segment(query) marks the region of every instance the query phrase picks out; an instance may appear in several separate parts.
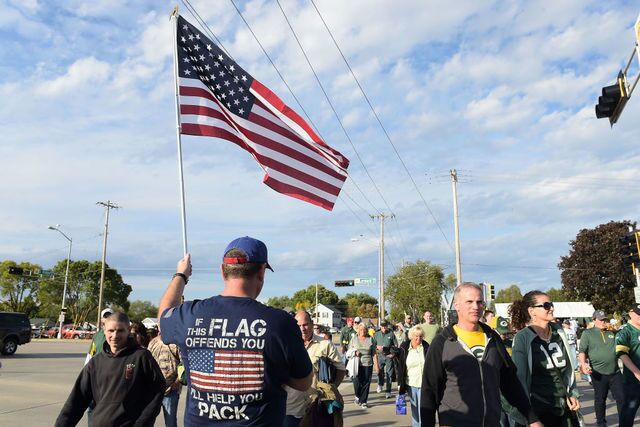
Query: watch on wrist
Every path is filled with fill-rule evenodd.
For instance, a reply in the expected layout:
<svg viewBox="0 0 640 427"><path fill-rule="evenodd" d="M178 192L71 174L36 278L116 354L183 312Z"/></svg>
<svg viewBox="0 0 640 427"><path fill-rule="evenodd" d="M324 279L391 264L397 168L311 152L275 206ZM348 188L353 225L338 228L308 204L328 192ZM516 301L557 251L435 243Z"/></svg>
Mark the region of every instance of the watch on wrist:
<svg viewBox="0 0 640 427"><path fill-rule="evenodd" d="M189 280L187 276L185 274L181 273L176 273L171 277L173 278L177 277L181 277L186 285L187 284Z"/></svg>

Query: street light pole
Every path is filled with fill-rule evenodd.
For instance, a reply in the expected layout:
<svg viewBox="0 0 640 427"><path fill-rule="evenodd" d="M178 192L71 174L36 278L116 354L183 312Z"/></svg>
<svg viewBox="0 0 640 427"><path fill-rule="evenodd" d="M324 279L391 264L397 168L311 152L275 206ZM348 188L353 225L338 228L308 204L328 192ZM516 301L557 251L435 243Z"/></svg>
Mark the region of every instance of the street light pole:
<svg viewBox="0 0 640 427"><path fill-rule="evenodd" d="M60 317L60 325L57 338L61 340L62 334L62 328L64 323L65 317L65 307L68 279L71 252L72 248L72 239L59 229L59 224L54 227L49 225L48 229L58 231L65 238L69 241L69 247L65 275L63 293L61 310Z"/></svg>

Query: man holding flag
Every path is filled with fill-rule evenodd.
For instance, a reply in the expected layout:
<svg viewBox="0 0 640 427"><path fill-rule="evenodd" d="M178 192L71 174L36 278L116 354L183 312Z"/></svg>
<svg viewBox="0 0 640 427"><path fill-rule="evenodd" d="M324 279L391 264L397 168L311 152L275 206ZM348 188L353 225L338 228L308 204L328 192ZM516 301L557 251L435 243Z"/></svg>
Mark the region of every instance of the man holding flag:
<svg viewBox="0 0 640 427"><path fill-rule="evenodd" d="M305 391L311 386L313 375L311 363L295 320L284 311L266 306L256 301L264 285L266 269L272 269L268 262L267 249L263 242L250 237L241 237L229 243L222 258L221 272L225 287L220 295L202 300L179 302L192 271L189 254L178 262L177 270L159 304L159 321L162 339L165 344L179 345L187 375L188 393L184 423L186 427L212 424L223 425L282 426L285 417L286 399L285 384L296 390Z"/></svg>

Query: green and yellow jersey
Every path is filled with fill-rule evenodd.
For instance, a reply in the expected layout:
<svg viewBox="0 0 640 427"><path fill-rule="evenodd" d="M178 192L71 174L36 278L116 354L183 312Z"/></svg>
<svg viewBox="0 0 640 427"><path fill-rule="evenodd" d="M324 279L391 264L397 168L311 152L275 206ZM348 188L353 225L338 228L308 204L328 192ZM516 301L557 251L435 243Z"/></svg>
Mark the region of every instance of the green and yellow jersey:
<svg viewBox="0 0 640 427"><path fill-rule="evenodd" d="M544 412L551 412L561 415L565 405L566 391L563 378L567 369L571 370L571 364L565 350L562 339L557 331L553 330L549 342L544 341L536 335L531 344L532 369L531 376L531 390L530 388L531 402L534 410Z"/></svg>
<svg viewBox="0 0 640 427"><path fill-rule="evenodd" d="M481 360L483 356L487 341L486 335L481 329L477 331L466 331L458 327L457 323L453 328L457 336L459 341L464 344L463 346L466 350L471 352L478 360Z"/></svg>
<svg viewBox="0 0 640 427"><path fill-rule="evenodd" d="M619 358L622 355L628 355L633 363L638 367L640 367L640 329L637 328L630 323L627 323L616 335L616 354ZM627 384L638 384L639 382L632 372L627 369L624 369L624 379Z"/></svg>

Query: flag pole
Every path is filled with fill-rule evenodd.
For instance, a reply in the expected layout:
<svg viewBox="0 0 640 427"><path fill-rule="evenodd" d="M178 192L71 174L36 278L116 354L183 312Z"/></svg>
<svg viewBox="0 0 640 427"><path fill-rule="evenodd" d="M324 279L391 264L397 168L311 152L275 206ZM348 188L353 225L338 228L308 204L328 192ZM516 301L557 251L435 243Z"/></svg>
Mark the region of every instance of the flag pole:
<svg viewBox="0 0 640 427"><path fill-rule="evenodd" d="M178 72L177 37L177 28L178 6L176 6L173 11L170 18L173 22L173 34L174 48L173 52L174 74L175 87L176 109L176 131L177 141L178 163L179 182L181 207L181 217L183 240L183 251L184 255L188 252L187 245L186 216L183 169L183 164L181 138L181 129L180 114Z"/></svg>

